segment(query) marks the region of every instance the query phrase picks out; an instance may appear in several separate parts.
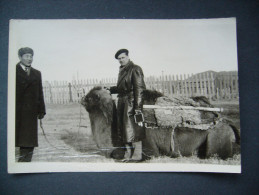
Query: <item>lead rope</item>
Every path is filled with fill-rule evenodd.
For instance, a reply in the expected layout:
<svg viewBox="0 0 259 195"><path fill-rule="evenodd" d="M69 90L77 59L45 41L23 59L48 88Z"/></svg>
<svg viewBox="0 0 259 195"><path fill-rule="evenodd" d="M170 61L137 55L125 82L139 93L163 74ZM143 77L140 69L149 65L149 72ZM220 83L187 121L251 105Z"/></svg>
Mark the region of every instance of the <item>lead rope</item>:
<svg viewBox="0 0 259 195"><path fill-rule="evenodd" d="M76 142L78 140L80 127L81 127L81 122L82 114L81 107L81 103L79 103L79 121L77 133ZM81 102L82 98L85 94L85 91L82 87L83 92L83 96L81 97L82 94L79 93L79 89L76 88L74 84L73 86L74 88L77 92L78 99L80 96L81 99L80 100Z"/></svg>
<svg viewBox="0 0 259 195"><path fill-rule="evenodd" d="M80 109L79 116L79 121L77 133L76 137L75 142L77 142L79 137L79 133L81 125L82 112L81 111L81 103L79 103L79 111Z"/></svg>
<svg viewBox="0 0 259 195"><path fill-rule="evenodd" d="M73 147L65 148L58 148L52 144L51 143L48 139L45 133L45 131L43 127L43 123L41 118L40 120L40 126L42 130L43 136L44 134L45 139L49 144L51 146L59 150L67 150L72 148ZM79 122L78 127L77 134L75 142L77 142L77 141L79 137L79 132L81 125L82 113L81 109L81 105L79 102L79 110L80 110L79 114L80 114L79 118Z"/></svg>
<svg viewBox="0 0 259 195"><path fill-rule="evenodd" d="M42 119L40 119L40 126L42 130L43 136L44 134L45 139L48 143L48 144L54 148L58 149L59 150L67 150L72 148L73 147L64 148L60 149L62 148L58 148L52 144L51 143L48 139L45 133L43 126ZM77 133L76 140L74 141L77 141L79 136L79 132L81 124L82 113L81 110L81 105L79 102L79 111L80 109L79 114L80 115L79 118L80 118L79 121ZM78 96L79 98L79 93Z"/></svg>
<svg viewBox="0 0 259 195"><path fill-rule="evenodd" d="M59 150L66 150L71 148L61 148L63 149L59 148L58 148L52 144L51 143L48 139L45 133L43 126L42 119L40 119L40 126L42 130L43 136L44 134L45 139L48 143L48 144L54 148L55 148Z"/></svg>

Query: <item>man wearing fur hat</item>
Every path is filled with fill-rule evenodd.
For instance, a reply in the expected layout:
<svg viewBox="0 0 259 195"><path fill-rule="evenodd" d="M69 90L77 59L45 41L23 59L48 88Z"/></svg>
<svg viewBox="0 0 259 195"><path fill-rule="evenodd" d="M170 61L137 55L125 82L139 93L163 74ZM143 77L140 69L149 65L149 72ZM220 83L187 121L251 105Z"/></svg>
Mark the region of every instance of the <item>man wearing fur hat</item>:
<svg viewBox="0 0 259 195"><path fill-rule="evenodd" d="M145 137L145 133L142 122L137 123L134 119L134 114L142 114L142 108L143 104L142 95L143 90L146 88L144 81L144 77L143 72L140 66L134 64L130 59L128 53L130 52L126 49L120 49L115 55L115 57L119 62L121 64L118 77L117 86L111 87L110 90L111 93L118 93L117 117L118 125L118 129L122 139L125 144L129 145L130 149L130 153L129 158L131 159L134 153L135 148L134 143L140 141Z"/></svg>
<svg viewBox="0 0 259 195"><path fill-rule="evenodd" d="M20 153L18 161L21 162L30 162L32 158L34 147L38 146L38 119L42 119L46 113L45 110L45 105L43 95L42 85L41 72L31 67L33 60L34 51L30 48L27 47L19 49L18 54L20 61L16 66L16 118L15 139L15 143L16 147L20 147Z"/></svg>

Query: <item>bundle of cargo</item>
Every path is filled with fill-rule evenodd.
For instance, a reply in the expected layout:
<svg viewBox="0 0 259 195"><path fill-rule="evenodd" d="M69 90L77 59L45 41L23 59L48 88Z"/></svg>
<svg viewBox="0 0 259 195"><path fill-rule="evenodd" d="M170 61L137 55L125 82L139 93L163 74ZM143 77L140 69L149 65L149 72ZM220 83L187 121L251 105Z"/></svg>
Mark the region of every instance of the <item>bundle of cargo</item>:
<svg viewBox="0 0 259 195"><path fill-rule="evenodd" d="M162 95L161 93L153 91L144 91L144 97L145 101L143 107L143 112L145 124L146 128L165 128L186 127L203 130L207 130L211 128L220 120L219 113L224 110L221 108L215 108L211 105L206 97L195 97L191 98L179 97L178 98L174 97L170 98Z"/></svg>

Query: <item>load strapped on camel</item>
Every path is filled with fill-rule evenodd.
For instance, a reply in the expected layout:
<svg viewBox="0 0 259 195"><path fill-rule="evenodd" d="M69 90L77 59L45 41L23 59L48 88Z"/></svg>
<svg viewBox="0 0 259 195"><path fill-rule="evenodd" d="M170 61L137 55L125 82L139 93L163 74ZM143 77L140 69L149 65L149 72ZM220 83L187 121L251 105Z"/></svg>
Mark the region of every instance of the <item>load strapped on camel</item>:
<svg viewBox="0 0 259 195"><path fill-rule="evenodd" d="M206 97L192 97L194 98L177 97L179 98L173 97L170 98L165 96L158 92L145 91L144 94L145 104L143 107L144 123L146 128L164 128L187 127L202 130L207 130L214 127L218 123L220 119L218 112L222 112L224 110L221 108L215 108L211 105Z"/></svg>

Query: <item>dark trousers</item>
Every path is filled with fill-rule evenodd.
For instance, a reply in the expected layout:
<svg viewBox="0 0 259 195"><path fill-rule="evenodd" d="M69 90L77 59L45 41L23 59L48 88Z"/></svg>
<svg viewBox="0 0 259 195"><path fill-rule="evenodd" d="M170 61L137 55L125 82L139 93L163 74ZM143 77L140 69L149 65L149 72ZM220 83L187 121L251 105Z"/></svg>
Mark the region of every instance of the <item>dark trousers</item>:
<svg viewBox="0 0 259 195"><path fill-rule="evenodd" d="M33 153L34 147L20 147L20 153L19 157L18 162L31 162L32 157Z"/></svg>

